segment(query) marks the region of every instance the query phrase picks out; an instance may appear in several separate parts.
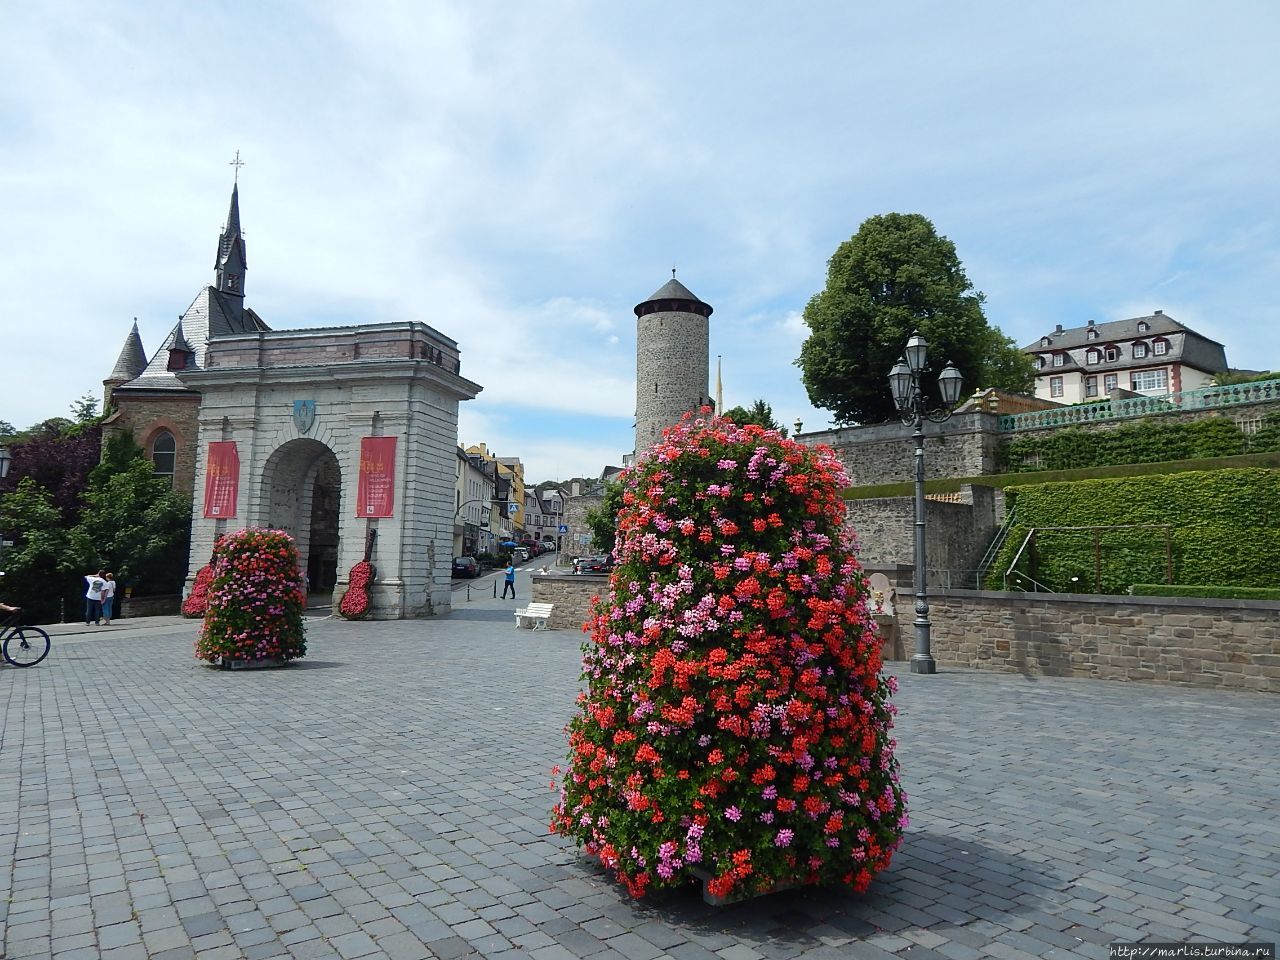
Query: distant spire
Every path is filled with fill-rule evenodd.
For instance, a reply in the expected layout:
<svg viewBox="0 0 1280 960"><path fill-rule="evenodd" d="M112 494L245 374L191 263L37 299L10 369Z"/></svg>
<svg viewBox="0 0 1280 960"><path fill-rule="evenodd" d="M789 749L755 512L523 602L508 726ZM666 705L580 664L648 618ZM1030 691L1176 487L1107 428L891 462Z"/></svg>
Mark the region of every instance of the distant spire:
<svg viewBox="0 0 1280 960"><path fill-rule="evenodd" d="M240 160L240 151L237 149L234 160L228 163L234 167L234 183L238 186L238 174L239 168L246 164Z"/></svg>
<svg viewBox="0 0 1280 960"><path fill-rule="evenodd" d="M717 355L717 373L716 384L715 413L718 415L723 413L723 393L721 373L721 355Z"/></svg>

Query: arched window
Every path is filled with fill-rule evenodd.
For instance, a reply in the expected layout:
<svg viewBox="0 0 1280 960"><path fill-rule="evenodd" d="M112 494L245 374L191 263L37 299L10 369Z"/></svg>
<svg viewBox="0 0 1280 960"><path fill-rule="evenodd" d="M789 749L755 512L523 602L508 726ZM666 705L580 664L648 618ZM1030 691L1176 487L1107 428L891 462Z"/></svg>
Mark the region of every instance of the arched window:
<svg viewBox="0 0 1280 960"><path fill-rule="evenodd" d="M153 475L165 477L172 483L174 473L176 456L176 442L174 437L168 430L161 430L153 438L150 452L153 463Z"/></svg>

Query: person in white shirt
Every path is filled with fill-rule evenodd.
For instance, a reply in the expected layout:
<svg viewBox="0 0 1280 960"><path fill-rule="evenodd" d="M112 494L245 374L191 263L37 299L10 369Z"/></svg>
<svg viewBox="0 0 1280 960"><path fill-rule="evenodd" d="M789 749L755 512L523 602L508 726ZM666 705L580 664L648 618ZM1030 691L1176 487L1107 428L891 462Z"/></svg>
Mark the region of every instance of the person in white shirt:
<svg viewBox="0 0 1280 960"><path fill-rule="evenodd" d="M85 608L85 622L87 626L91 623L100 624L102 611L101 602L102 589L105 583L105 571L100 570L95 574L85 575L87 590L85 596L86 603Z"/></svg>
<svg viewBox="0 0 1280 960"><path fill-rule="evenodd" d="M117 586L112 572L106 572L100 597L102 616L104 624L109 625L112 619L114 598Z"/></svg>

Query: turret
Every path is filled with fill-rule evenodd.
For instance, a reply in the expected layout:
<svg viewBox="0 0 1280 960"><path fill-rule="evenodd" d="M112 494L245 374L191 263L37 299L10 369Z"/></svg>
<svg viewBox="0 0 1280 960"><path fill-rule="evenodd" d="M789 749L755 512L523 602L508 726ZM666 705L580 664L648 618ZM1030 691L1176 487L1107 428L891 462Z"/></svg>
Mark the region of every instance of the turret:
<svg viewBox="0 0 1280 960"><path fill-rule="evenodd" d="M673 277L651 296L633 309L637 318L637 375L635 449L637 458L642 458L647 450L660 439L663 429L680 421L682 415L710 403L708 393L709 317L714 310L675 279L673 269Z"/></svg>

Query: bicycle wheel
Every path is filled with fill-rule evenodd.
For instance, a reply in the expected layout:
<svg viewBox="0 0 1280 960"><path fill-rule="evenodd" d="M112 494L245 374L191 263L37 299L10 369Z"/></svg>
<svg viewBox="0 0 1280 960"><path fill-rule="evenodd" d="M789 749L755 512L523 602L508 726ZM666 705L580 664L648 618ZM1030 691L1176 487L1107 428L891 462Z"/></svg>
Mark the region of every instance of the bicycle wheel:
<svg viewBox="0 0 1280 960"><path fill-rule="evenodd" d="M4 641L2 653L5 660L17 667L29 667L40 663L47 655L51 646L50 636L43 630L33 626L17 627Z"/></svg>

